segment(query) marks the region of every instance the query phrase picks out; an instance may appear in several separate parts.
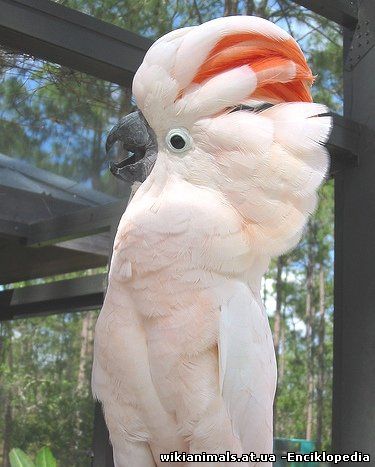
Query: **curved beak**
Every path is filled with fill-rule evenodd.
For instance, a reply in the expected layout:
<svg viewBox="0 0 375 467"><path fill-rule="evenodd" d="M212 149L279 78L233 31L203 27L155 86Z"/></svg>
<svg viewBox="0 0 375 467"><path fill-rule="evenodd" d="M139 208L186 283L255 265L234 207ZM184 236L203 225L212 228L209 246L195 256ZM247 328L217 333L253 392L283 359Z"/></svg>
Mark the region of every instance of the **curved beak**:
<svg viewBox="0 0 375 467"><path fill-rule="evenodd" d="M157 155L157 143L155 134L148 124L141 111L137 110L120 120L111 130L108 135L106 142L106 152L109 159L109 167L112 174L125 181L130 182L138 181L143 182L147 177L151 171L155 163Z"/></svg>

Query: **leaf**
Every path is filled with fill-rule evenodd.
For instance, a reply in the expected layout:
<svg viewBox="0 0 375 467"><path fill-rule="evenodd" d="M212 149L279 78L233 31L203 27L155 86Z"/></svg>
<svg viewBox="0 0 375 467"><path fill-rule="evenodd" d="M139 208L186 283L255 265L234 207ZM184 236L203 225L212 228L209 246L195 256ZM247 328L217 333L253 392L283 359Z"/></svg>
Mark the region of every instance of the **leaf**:
<svg viewBox="0 0 375 467"><path fill-rule="evenodd" d="M35 467L34 463L31 460L28 455L18 448L15 448L11 450L9 455L11 467Z"/></svg>
<svg viewBox="0 0 375 467"><path fill-rule="evenodd" d="M36 467L56 467L57 465L56 460L53 455L51 451L48 447L43 447L42 449L38 451L36 458Z"/></svg>

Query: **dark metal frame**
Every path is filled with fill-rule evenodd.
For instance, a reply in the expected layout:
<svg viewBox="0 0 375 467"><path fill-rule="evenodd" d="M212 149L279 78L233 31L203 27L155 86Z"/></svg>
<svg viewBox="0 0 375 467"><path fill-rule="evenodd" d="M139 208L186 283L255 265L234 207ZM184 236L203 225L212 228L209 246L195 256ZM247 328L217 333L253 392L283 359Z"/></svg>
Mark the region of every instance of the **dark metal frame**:
<svg viewBox="0 0 375 467"><path fill-rule="evenodd" d="M298 4L330 20L342 26L350 28L355 28L358 18L358 0L293 0L293 2Z"/></svg>
<svg viewBox="0 0 375 467"><path fill-rule="evenodd" d="M60 313L65 313L71 311L84 311L99 308L103 302L106 279L106 274L93 275L85 276L74 279L56 281L48 283L0 291L1 321L37 316Z"/></svg>
<svg viewBox="0 0 375 467"><path fill-rule="evenodd" d="M127 86L131 84L134 74L141 63L145 52L151 46L151 41L138 35L48 0L0 0L0 42L4 45L24 51L41 58L82 71L102 79Z"/></svg>
<svg viewBox="0 0 375 467"><path fill-rule="evenodd" d="M375 282L374 275L375 249L375 161L374 153L375 140L372 132L375 128L375 83L372 78L375 72L375 5L373 0L359 0L358 5L358 21L354 28L344 28L344 116L353 119L362 125L358 151L360 163L357 169L344 171L335 177L335 233L334 324L333 387L333 450L340 453L358 451L369 454L373 464L375 457L375 405L374 401L375 389Z"/></svg>
<svg viewBox="0 0 375 467"><path fill-rule="evenodd" d="M349 452L357 450L375 455L374 410L374 322L375 284L373 278L373 267L375 256L375 204L371 197L375 195L375 159L372 154L374 126L375 84L370 83L369 77L375 73L375 11L369 0L293 0L299 4L345 27L345 117L335 116L333 132L328 145L333 161L330 174L335 178L335 301L334 348L333 433L333 448L335 452ZM146 39L47 0L0 0L0 42L10 47L19 48L32 54L122 85L130 85L133 76L151 42ZM42 247L64 240L113 229L123 210L123 204L116 203L111 205L90 208L30 225L11 222L0 224L0 230L16 241L33 247ZM90 279L84 278L68 281L61 287L48 284L20 291L10 291L0 294L0 305L5 303L8 319L42 310L46 312L60 312L66 308L71 311L76 299L76 309L100 306L103 298L103 276ZM108 445L108 434L98 405L95 418L94 467L114 466Z"/></svg>
<svg viewBox="0 0 375 467"><path fill-rule="evenodd" d="M29 224L25 236L20 237L20 241L30 246L43 246L60 242L70 239L78 238L98 233L110 231L111 226L117 224L126 207L126 202L122 201L116 202L94 207L85 208L59 216L53 217L49 219ZM23 233L25 234L24 228ZM109 254L109 249L107 255Z"/></svg>

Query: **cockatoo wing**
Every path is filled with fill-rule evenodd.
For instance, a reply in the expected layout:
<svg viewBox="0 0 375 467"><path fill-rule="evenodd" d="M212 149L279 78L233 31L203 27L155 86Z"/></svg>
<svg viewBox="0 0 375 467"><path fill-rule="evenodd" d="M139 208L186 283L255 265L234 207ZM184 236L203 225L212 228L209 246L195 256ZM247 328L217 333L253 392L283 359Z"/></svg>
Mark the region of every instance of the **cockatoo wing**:
<svg viewBox="0 0 375 467"><path fill-rule="evenodd" d="M259 300L257 300L247 284L238 283L235 294L221 309L219 337L219 362L220 386L232 423L234 434L240 439L243 453L255 452L256 454L273 452L273 402L276 385L276 365L270 328L265 311Z"/></svg>

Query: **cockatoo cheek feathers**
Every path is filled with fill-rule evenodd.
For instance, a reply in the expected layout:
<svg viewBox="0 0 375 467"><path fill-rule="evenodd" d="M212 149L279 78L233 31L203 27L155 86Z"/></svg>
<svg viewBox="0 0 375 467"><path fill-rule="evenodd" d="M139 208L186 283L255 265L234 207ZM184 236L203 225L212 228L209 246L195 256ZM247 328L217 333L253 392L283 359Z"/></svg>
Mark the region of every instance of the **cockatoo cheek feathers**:
<svg viewBox="0 0 375 467"><path fill-rule="evenodd" d="M197 122L193 129L194 140L201 153L194 164L195 174L203 153L205 161L211 162L211 169L205 163L205 170L213 175L208 178L211 186L223 192L226 198L242 216L245 229L252 247L261 254L278 255L294 247L299 240L308 216L314 211L317 199L316 192L327 174L329 159L327 151L323 144L327 141L331 126L331 118L326 116L318 116L327 112L325 106L309 103L292 103L277 105L258 114L246 111L240 111L210 119L203 119Z"/></svg>
<svg viewBox="0 0 375 467"><path fill-rule="evenodd" d="M278 255L293 247L298 242L307 218L316 206L316 192L328 171L328 152L322 145L327 141L331 127L331 118L322 115L328 111L325 107L311 102L310 86L313 80L313 76L297 43L284 31L267 21L252 17L230 17L217 19L196 27L169 34L158 40L148 52L134 79L133 90L140 108L160 141L165 141L167 133L176 128L185 128L192 138L191 149L179 160L172 154L176 169L190 182L220 191L241 215L250 244L261 254ZM228 112L235 107L250 100L272 102L275 107L256 113L246 111Z"/></svg>

